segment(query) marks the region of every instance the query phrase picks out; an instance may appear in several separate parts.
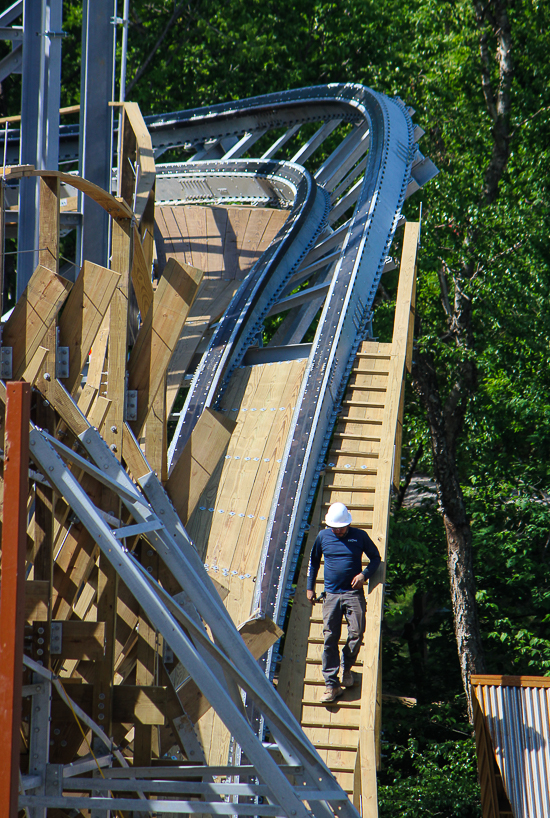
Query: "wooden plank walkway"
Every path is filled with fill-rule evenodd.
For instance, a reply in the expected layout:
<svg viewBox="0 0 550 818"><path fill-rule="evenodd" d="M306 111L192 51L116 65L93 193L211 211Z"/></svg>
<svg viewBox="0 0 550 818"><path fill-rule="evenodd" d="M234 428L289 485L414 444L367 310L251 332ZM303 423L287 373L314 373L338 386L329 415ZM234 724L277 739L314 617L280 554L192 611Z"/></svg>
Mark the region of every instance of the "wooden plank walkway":
<svg viewBox="0 0 550 818"><path fill-rule="evenodd" d="M330 504L339 501L345 503L352 512L354 526L365 529L372 537L374 496L377 477L381 438L380 424L386 402L391 345L365 342L357 356L343 406L343 411L337 423L315 512L315 518L308 538L307 549L298 583L279 681L279 690L301 722L305 732L346 792L353 797L359 737L364 645L354 668L355 686L349 689L331 706L321 706L319 700L325 687L321 669L323 645L323 627L321 604L312 607L305 597L307 565L311 548ZM301 641L308 647L302 650L303 671L287 658L295 655ZM324 584L322 563L316 583L316 597L322 593ZM340 645L344 645L347 634L344 623Z"/></svg>
<svg viewBox="0 0 550 818"><path fill-rule="evenodd" d="M392 482L398 486L405 364L410 361L412 338L418 225L409 223L406 227L392 344L364 342L357 355L333 437L309 533L288 627L278 683L278 689L327 765L365 817L377 817L376 774L379 758L380 701L381 697L379 651L390 499ZM357 683L332 705L320 705L319 700L325 686L322 674L323 628L321 606L317 604L312 607L305 596L307 568L310 552L329 505L337 501L345 503L353 515L353 525L367 531L380 550L382 565L370 583L367 598L367 625L364 643L353 671ZM315 590L318 597L323 589L322 563ZM345 641L347 627L343 624L341 646Z"/></svg>

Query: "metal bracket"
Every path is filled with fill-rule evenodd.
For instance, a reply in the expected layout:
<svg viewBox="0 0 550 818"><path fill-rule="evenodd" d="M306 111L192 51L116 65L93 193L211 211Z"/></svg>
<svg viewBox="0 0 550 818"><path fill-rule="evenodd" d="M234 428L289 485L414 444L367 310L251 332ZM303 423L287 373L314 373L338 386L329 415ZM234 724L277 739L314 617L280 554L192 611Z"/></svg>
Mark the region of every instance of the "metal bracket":
<svg viewBox="0 0 550 818"><path fill-rule="evenodd" d="M45 768L45 794L50 796L57 797L62 796L63 768L63 764L47 764Z"/></svg>
<svg viewBox="0 0 550 818"><path fill-rule="evenodd" d="M8 346L2 346L0 350L0 378L3 380L9 380L12 378L13 366L12 362L13 360L13 348Z"/></svg>
<svg viewBox="0 0 550 818"><path fill-rule="evenodd" d="M69 377L69 346L57 346L56 365L56 379L64 379Z"/></svg>
<svg viewBox="0 0 550 818"><path fill-rule="evenodd" d="M62 652L62 621L51 621L50 644L50 653L53 655L60 655Z"/></svg>
<svg viewBox="0 0 550 818"><path fill-rule="evenodd" d="M125 416L126 420L131 421L137 420L137 412L138 390L126 390L126 397Z"/></svg>

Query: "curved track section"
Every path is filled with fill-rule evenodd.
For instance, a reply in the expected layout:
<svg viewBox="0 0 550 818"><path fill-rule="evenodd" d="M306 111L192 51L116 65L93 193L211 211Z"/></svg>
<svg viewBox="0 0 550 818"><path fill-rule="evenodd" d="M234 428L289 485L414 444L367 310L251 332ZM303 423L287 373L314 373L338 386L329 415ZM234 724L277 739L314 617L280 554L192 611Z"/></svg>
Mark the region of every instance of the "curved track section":
<svg viewBox="0 0 550 818"><path fill-rule="evenodd" d="M308 350L308 362L283 456L269 518L254 605L278 622L283 620L296 562L318 476L350 365L368 326L374 298L409 185L416 152L412 122L404 104L351 83L303 89L148 119L148 125L156 152L177 146L197 149L196 157L222 155L208 162L193 161L167 169L172 179L180 178L181 201L246 199L247 171L293 183L296 191L289 219L264 257L256 264L226 312L193 379L168 458L174 464L204 407L218 406L231 376L262 328L262 323L293 284L307 276L308 263L300 265L311 247L319 270L325 261L325 277L320 286L322 310L315 338ZM301 125L317 122L322 124L287 163L275 164L268 160L290 139ZM272 129L286 129L264 153L265 163L240 163L232 160ZM316 168L311 156L341 124L348 124L350 132L324 157ZM279 191L268 195L272 202L282 198ZM199 173L204 181L197 192ZM236 188L240 171L241 194ZM310 246L318 235L317 249Z"/></svg>
<svg viewBox="0 0 550 818"><path fill-rule="evenodd" d="M240 183L243 187L261 179L271 192L271 198L284 196L287 202L293 201L289 217L266 252L251 271L231 302L196 373L169 452L169 464L175 463L204 408L212 404L220 381L242 356L257 334L262 321L270 306L278 296L290 274L303 258L324 225L329 205L328 196L320 189L307 171L289 163L227 161L221 169L216 162L193 163L192 169L182 168L177 178L181 186L200 178L211 184L216 180L219 189L221 179L227 185ZM235 197L228 190L230 200Z"/></svg>

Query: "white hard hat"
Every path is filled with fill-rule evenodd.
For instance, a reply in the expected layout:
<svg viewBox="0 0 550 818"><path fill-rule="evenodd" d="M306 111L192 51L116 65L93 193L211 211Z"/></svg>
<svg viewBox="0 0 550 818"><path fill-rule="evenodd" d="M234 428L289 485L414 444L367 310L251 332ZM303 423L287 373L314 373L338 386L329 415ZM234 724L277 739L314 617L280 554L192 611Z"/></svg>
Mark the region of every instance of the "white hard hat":
<svg viewBox="0 0 550 818"><path fill-rule="evenodd" d="M325 524L329 527L336 528L341 528L350 525L352 521L352 516L347 507L342 502L336 502L329 507L325 520Z"/></svg>

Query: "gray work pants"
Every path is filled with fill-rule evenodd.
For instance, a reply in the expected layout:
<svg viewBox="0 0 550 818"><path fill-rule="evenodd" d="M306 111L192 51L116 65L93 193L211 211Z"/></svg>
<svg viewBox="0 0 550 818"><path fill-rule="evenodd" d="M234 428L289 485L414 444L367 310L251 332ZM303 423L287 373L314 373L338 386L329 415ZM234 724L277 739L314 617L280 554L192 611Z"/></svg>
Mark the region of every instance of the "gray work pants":
<svg viewBox="0 0 550 818"><path fill-rule="evenodd" d="M365 621L366 603L363 589L353 590L339 594L327 593L323 603L323 622L324 648L322 660L322 670L326 686L330 687L339 685L338 673L342 664L344 671L350 670L358 655L365 629ZM347 640L342 650L342 657L340 662L339 648L338 644L341 634L342 620L345 616L348 630Z"/></svg>

